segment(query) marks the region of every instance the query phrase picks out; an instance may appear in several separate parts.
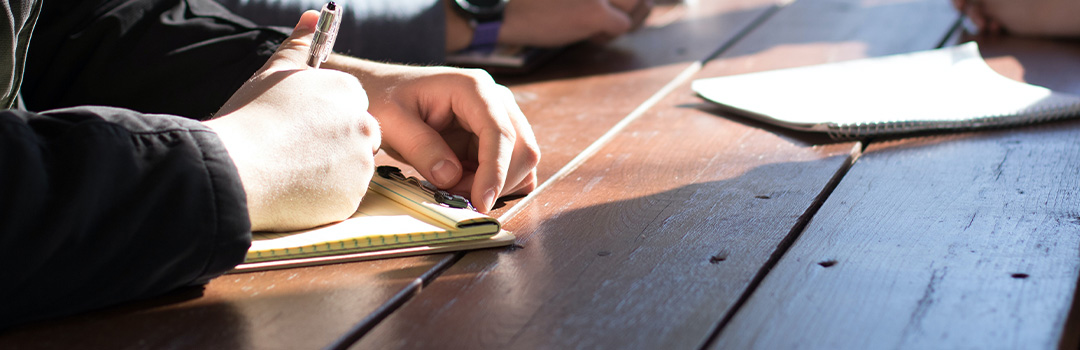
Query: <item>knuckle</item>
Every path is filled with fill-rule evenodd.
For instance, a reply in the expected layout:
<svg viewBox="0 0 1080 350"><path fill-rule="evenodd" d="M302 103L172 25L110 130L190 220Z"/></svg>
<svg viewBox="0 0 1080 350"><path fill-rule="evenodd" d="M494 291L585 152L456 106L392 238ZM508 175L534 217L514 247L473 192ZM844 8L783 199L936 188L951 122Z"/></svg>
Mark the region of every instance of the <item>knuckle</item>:
<svg viewBox="0 0 1080 350"><path fill-rule="evenodd" d="M472 68L464 68L459 70L462 77L466 78L473 84L479 86L487 85L491 84L495 84L493 77L486 71L482 69Z"/></svg>
<svg viewBox="0 0 1080 350"><path fill-rule="evenodd" d="M381 127L377 120L373 118L370 114L363 112L358 123L358 127L363 135L371 137L381 137Z"/></svg>
<svg viewBox="0 0 1080 350"><path fill-rule="evenodd" d="M539 163L542 157L542 152L538 144L534 142L528 144L528 148L531 160L533 165L535 165Z"/></svg>
<svg viewBox="0 0 1080 350"><path fill-rule="evenodd" d="M518 138L518 134L512 123L507 122L505 123L500 123L497 126L497 130L502 138L515 143Z"/></svg>
<svg viewBox="0 0 1080 350"><path fill-rule="evenodd" d="M541 152L539 146L534 143L526 143L525 148L521 153L522 161L532 168L539 164L541 157Z"/></svg>

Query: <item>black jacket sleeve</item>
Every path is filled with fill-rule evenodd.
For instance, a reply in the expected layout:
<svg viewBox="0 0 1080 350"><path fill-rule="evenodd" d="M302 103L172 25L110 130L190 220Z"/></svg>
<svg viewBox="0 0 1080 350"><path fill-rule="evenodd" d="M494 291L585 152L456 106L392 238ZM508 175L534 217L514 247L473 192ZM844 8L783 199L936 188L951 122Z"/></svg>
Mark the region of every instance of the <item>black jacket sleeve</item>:
<svg viewBox="0 0 1080 350"><path fill-rule="evenodd" d="M250 228L243 189L236 169L218 137L199 122L175 116L141 114L129 110L101 107L85 107L57 110L39 114L14 110L0 111L0 245L0 302L0 329L26 321L79 312L128 300L160 294L178 287L202 283L225 272L241 262L250 243Z"/></svg>
<svg viewBox="0 0 1080 350"><path fill-rule="evenodd" d="M213 132L195 120L209 117L263 64L286 34L279 30L258 27L231 14L210 0L56 0L43 3L28 53L22 91L28 109L47 112L0 110L0 267L0 329L31 320L74 313L160 294L184 285L201 284L241 263L251 238L244 193L239 176L222 143ZM57 108L83 105L103 105L127 108L95 107Z"/></svg>
<svg viewBox="0 0 1080 350"><path fill-rule="evenodd" d="M146 113L172 114L200 120L208 119L268 58L288 33L279 28L257 26L245 19L233 14L212 0L57 0L44 2L29 48L22 93L27 109L39 111L81 105L101 105L127 108Z"/></svg>

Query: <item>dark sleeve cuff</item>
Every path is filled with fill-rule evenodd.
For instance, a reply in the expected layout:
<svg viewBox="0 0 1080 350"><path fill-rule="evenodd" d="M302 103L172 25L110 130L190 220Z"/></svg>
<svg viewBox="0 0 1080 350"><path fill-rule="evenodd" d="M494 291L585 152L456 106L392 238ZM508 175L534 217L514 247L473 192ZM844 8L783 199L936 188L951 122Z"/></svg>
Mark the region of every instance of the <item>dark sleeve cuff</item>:
<svg viewBox="0 0 1080 350"><path fill-rule="evenodd" d="M202 153L211 188L213 203L217 217L215 230L217 233L212 240L208 240L206 249L210 254L201 276L192 282L192 284L202 284L232 269L242 262L251 243L250 222L245 193L237 169L221 141L213 131L193 130L192 135Z"/></svg>

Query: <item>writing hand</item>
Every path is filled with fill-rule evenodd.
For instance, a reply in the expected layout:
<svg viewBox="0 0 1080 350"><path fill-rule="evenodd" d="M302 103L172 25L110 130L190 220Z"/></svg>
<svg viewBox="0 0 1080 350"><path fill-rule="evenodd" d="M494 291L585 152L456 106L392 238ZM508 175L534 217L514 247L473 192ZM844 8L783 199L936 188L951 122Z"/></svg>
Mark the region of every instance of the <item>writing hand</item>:
<svg viewBox="0 0 1080 350"><path fill-rule="evenodd" d="M356 77L333 70L308 68L305 63L318 14L312 10L303 14L292 34L258 72L234 94L218 112L217 119L206 122L220 137L237 167L246 192L253 231L286 231L312 227L348 218L356 210L374 171L374 155L381 143L378 123L366 112L368 105L365 92Z"/></svg>

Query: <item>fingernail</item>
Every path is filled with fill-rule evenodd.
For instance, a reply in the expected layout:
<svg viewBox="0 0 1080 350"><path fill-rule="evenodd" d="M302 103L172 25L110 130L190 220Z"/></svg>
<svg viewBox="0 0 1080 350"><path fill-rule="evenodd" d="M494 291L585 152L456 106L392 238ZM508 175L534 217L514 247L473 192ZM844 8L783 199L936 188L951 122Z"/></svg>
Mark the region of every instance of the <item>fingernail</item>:
<svg viewBox="0 0 1080 350"><path fill-rule="evenodd" d="M482 203L484 206L485 210L490 210L490 208L494 206L495 198L496 194L494 189L489 189L488 191L484 193L484 202Z"/></svg>
<svg viewBox="0 0 1080 350"><path fill-rule="evenodd" d="M431 171L435 183L440 186L449 186L456 176L459 171L458 170L454 163L447 160L442 160L433 167Z"/></svg>

